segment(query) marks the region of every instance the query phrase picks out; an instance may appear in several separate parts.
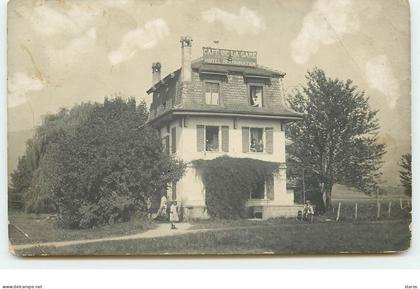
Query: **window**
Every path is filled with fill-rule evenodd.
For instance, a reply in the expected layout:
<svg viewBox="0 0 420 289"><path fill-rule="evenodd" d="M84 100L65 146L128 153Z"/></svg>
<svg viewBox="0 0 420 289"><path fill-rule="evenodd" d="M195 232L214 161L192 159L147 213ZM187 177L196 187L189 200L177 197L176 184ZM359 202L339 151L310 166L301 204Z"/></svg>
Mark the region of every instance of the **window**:
<svg viewBox="0 0 420 289"><path fill-rule="evenodd" d="M256 185L251 193L250 199L265 199L265 187L264 178L256 183Z"/></svg>
<svg viewBox="0 0 420 289"><path fill-rule="evenodd" d="M264 152L269 154L273 154L273 127L261 128L256 128L242 127L242 150L244 153L253 152L260 152L260 153Z"/></svg>
<svg viewBox="0 0 420 289"><path fill-rule="evenodd" d="M271 175L264 178L257 182L253 190L250 195L250 199L259 199L270 200L274 200L274 177L275 176Z"/></svg>
<svg viewBox="0 0 420 289"><path fill-rule="evenodd" d="M250 92L250 105L254 107L262 107L263 89L263 87L261 86L257 86L251 85L249 90Z"/></svg>
<svg viewBox="0 0 420 289"><path fill-rule="evenodd" d="M205 147L206 151L219 151L219 127L217 126L206 126L205 131Z"/></svg>
<svg viewBox="0 0 420 289"><path fill-rule="evenodd" d="M205 85L205 100L206 104L214 105L218 105L219 103L219 98L220 92L219 83L210 82L206 82Z"/></svg>
<svg viewBox="0 0 420 289"><path fill-rule="evenodd" d="M218 152L220 151L225 152L229 152L229 126L213 126L197 125L197 152L210 151Z"/></svg>
<svg viewBox="0 0 420 289"><path fill-rule="evenodd" d="M250 128L250 144L249 151L252 152L262 152L264 151L263 132L263 128Z"/></svg>

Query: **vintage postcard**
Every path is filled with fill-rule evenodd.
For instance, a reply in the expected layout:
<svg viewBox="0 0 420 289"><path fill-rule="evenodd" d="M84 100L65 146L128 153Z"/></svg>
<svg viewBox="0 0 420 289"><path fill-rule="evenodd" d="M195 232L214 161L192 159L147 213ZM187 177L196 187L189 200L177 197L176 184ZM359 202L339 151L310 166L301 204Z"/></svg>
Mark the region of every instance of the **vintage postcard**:
<svg viewBox="0 0 420 289"><path fill-rule="evenodd" d="M8 5L8 197L10 253L18 256L125 255L201 255L367 253L395 253L409 249L411 240L410 13L408 0L298 0L294 1L144 0L11 0Z"/></svg>

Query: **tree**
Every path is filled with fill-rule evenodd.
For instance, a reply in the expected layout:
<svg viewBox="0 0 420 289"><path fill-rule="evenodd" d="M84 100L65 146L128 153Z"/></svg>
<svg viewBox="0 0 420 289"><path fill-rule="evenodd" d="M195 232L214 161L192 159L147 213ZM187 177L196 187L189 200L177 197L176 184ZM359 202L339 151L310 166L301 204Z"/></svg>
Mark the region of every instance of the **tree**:
<svg viewBox="0 0 420 289"><path fill-rule="evenodd" d="M24 209L24 198L30 188L32 180L33 171L29 165L29 161L27 159L26 154L18 159L17 169L11 173L11 185L9 188L8 201L9 209Z"/></svg>
<svg viewBox="0 0 420 289"><path fill-rule="evenodd" d="M146 212L146 202L148 198L159 198L166 189L167 185L178 181L183 175L185 168L185 164L171 156L165 154L162 149L162 143L154 129L146 125L148 115L145 102L137 106L133 98L127 101L117 98L112 100L105 99L104 104L95 108L85 122L72 133L60 138L57 145L51 153L52 161L56 166L51 172L56 175L57 184L54 196L58 206L59 222L63 227L76 228L85 228L127 221L136 213Z"/></svg>
<svg viewBox="0 0 420 289"><path fill-rule="evenodd" d="M290 124L287 128L287 135L293 143L287 147L289 165L299 168L309 175L313 176L327 210L331 207L331 194L334 183L339 183L355 187L369 194L375 191L378 185L378 180L381 174L379 170L382 164L382 157L385 152L385 145L378 142L379 123L376 116L378 111L371 110L368 103L369 98L349 80L345 81L330 78L320 69L316 68L306 74L307 84L288 97L288 101L292 109L302 114L302 120Z"/></svg>
<svg viewBox="0 0 420 289"><path fill-rule="evenodd" d="M171 156L164 154L162 150L162 143L155 130L147 125L148 111L144 102L137 105L134 99L124 100L118 97L110 100L106 98L103 104L88 104L61 111L55 115L48 116L37 130L33 139L29 142L23 159L30 159L24 164L31 164L30 173L25 173L23 164L13 173L26 181L21 183L17 177L13 178L11 186L13 192L26 190L24 200L27 211L41 212L52 211L58 213L58 222L61 227L72 228L86 228L119 222L128 221L134 214L146 212L146 202L149 197L159 199L162 193L166 191L166 185L180 180L185 170L185 164Z"/></svg>
<svg viewBox="0 0 420 289"><path fill-rule="evenodd" d="M45 163L45 158L53 145L55 145L62 136L72 131L83 122L97 104L85 103L73 107L71 110L61 109L58 113L45 116L41 125L37 127L32 138L27 141L24 155L19 158L17 168L11 175L11 181L9 187L9 205L15 208L23 208L26 212L35 213L48 213L56 210L51 191L53 180L46 176L46 172L50 169Z"/></svg>
<svg viewBox="0 0 420 289"><path fill-rule="evenodd" d="M406 154L402 155L400 164L401 170L399 171L400 175L400 180L403 186L404 186L405 192L408 196L412 196L412 168L411 161L412 157L410 152Z"/></svg>

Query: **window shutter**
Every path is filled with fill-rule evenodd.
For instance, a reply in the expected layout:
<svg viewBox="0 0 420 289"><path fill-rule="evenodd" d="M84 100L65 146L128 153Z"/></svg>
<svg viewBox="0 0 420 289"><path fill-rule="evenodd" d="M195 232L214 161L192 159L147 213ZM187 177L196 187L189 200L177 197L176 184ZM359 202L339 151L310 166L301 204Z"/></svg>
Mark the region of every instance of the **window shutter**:
<svg viewBox="0 0 420 289"><path fill-rule="evenodd" d="M266 139L266 152L270 154L274 153L273 152L273 128L267 128L265 129Z"/></svg>
<svg viewBox="0 0 420 289"><path fill-rule="evenodd" d="M199 152L204 151L204 125L197 125L197 151Z"/></svg>
<svg viewBox="0 0 420 289"><path fill-rule="evenodd" d="M248 152L249 150L249 127L242 127L242 151L244 152Z"/></svg>
<svg viewBox="0 0 420 289"><path fill-rule="evenodd" d="M173 127L171 130L171 140L172 144L171 151L172 153L176 153L176 139L177 141L176 134L176 127Z"/></svg>
<svg viewBox="0 0 420 289"><path fill-rule="evenodd" d="M170 152L169 148L170 149L169 145L170 146L169 142L169 138L168 134L165 138L165 152L168 156Z"/></svg>
<svg viewBox="0 0 420 289"><path fill-rule="evenodd" d="M267 199L272 200L274 200L274 177L275 176L271 175L266 178L266 191Z"/></svg>
<svg viewBox="0 0 420 289"><path fill-rule="evenodd" d="M172 200L177 200L177 184L176 182L172 182Z"/></svg>
<svg viewBox="0 0 420 289"><path fill-rule="evenodd" d="M222 126L222 151L225 152L229 152L229 127L227 126Z"/></svg>

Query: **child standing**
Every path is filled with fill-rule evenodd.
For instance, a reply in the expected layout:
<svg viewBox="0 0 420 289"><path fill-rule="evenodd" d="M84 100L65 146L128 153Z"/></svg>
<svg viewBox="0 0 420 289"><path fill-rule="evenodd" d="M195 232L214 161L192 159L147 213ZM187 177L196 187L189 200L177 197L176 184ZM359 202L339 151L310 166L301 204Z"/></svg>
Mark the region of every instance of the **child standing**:
<svg viewBox="0 0 420 289"><path fill-rule="evenodd" d="M179 222L179 217L177 209L177 203L175 200L170 207L170 215L171 229L176 229L175 222Z"/></svg>

